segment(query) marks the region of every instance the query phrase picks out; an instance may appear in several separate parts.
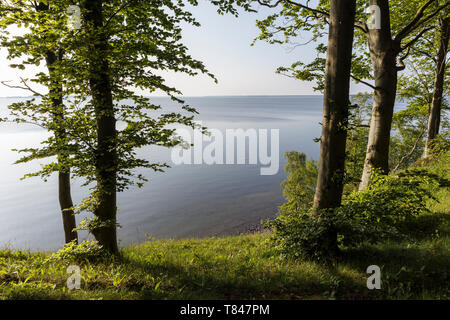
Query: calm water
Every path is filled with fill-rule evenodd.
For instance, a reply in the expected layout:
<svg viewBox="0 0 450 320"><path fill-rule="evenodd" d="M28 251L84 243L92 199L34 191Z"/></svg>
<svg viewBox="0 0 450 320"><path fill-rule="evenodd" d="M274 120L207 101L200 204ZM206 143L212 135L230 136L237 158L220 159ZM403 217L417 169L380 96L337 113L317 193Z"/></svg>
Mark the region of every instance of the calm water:
<svg viewBox="0 0 450 320"><path fill-rule="evenodd" d="M160 238L198 237L228 234L244 231L247 226L274 215L283 200L280 184L285 179L283 154L290 150L298 150L317 160L320 146L312 140L319 136L322 107L322 96L266 96L262 97L221 97L187 98L186 100L201 113L196 118L208 127L222 130L239 128L280 129L280 170L276 176L260 176L260 165L183 165L173 166L164 173L156 173L142 170L151 180L141 189L133 188L119 195L118 201L120 209L118 219L121 226L117 234L121 245L143 241L149 236ZM58 205L56 180L54 176L45 184L38 177L19 181L23 175L40 167L39 161L24 165L12 165L19 155L10 149L37 146L48 133L31 125L0 124L0 216L0 247L6 247L36 250L41 249L57 249L63 245L62 221ZM170 161L170 150L152 147L140 150L139 154L153 161ZM78 202L88 193L80 187L81 180L74 179L72 185L74 202ZM0 115L5 112L6 106L18 99L10 98L0 98ZM155 102L171 110L176 107L166 98L154 98ZM80 233L82 239L89 236L85 233ZM83 216L77 216L78 223Z"/></svg>

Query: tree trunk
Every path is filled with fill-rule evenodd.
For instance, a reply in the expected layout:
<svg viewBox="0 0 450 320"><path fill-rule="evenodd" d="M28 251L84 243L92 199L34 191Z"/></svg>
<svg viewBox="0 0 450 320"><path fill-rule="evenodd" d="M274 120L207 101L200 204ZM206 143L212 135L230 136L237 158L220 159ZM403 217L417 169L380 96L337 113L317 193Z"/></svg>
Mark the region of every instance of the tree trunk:
<svg viewBox="0 0 450 320"><path fill-rule="evenodd" d="M98 219L100 226L94 228L92 232L101 245L110 253L117 254L118 250L116 231L116 216L117 210L116 199L117 177L117 138L116 123L110 78L110 67L107 59L108 55L108 47L107 38L103 29L104 25L102 7L102 0L87 0L82 2L85 10L84 19L88 29L91 33L91 37L89 45L89 81L92 98L92 103L94 107L97 125L97 146L95 163L97 184L97 202L94 213Z"/></svg>
<svg viewBox="0 0 450 320"><path fill-rule="evenodd" d="M57 159L59 164L58 181L58 195L62 217L66 244L72 241L78 242L78 236L77 231L73 230L76 228L76 221L73 209L73 203L71 195L70 178L70 169L65 163L68 157L68 153L63 150L58 153ZM53 109L53 131L57 142L63 149L66 142L66 131L63 123L65 114L62 93L63 89L58 77L54 72L55 64L62 59L62 52L58 55L51 51L46 52L46 65L49 72L50 80L50 85L49 92L51 96L51 101ZM37 11L42 11L49 10L49 6L42 2L36 7Z"/></svg>
<svg viewBox="0 0 450 320"><path fill-rule="evenodd" d="M62 215L65 237L65 242L68 243L74 240L78 245L78 236L77 231L73 230L76 228L76 221L73 209L73 203L71 195L70 178L70 171L64 172L59 171L59 198L60 206L62 211Z"/></svg>
<svg viewBox="0 0 450 320"><path fill-rule="evenodd" d="M400 50L400 44L392 40L390 25L390 17L388 0L372 0L371 4L379 6L381 17L381 28L369 30L368 39L370 53L375 80L374 98L369 132L369 136L363 172L359 189L363 191L370 183L371 172L375 169L379 170L384 174L389 173L389 152L390 134L395 103L396 96L397 78L398 68L396 65L396 60Z"/></svg>
<svg viewBox="0 0 450 320"><path fill-rule="evenodd" d="M314 211L329 208L334 208L340 206L342 197L346 150L347 128L350 102L349 98L350 78L355 12L355 1L341 0L332 0L330 11L330 22L325 77L324 101L320 153L318 180L314 200Z"/></svg>
<svg viewBox="0 0 450 320"><path fill-rule="evenodd" d="M62 216L65 238L65 242L68 243L74 240L78 244L78 238L77 231L73 230L76 228L76 222L73 207L73 203L71 195L70 178L70 169L65 162L66 162L69 156L67 152L61 149L57 157L59 167L58 178L58 190L59 200ZM64 148L66 141L66 133L63 122L64 120L64 107L62 95L62 87L60 83L57 79L52 78L54 71L54 64L61 58L52 52L48 52L46 56L46 62L49 72L51 80L51 86L49 91L52 97L52 101L54 122L52 130L54 131L55 139L59 145L59 148Z"/></svg>
<svg viewBox="0 0 450 320"><path fill-rule="evenodd" d="M448 17L440 20L440 44L436 64L434 87L433 97L428 122L426 146L425 145L424 156L425 158L429 156L432 145L432 141L435 139L439 132L441 115L441 109L443 97L444 83L446 67L446 58L448 51L450 18Z"/></svg>

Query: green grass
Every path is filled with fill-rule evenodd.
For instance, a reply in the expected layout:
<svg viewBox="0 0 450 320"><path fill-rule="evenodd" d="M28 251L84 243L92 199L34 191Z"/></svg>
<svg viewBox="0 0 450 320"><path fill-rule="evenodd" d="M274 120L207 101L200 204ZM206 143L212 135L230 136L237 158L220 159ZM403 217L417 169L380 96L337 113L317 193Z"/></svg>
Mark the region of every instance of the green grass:
<svg viewBox="0 0 450 320"><path fill-rule="evenodd" d="M429 204L432 213L421 216L416 225L408 227L416 231L416 241L388 242L377 245L367 245L354 249L343 249L341 258L332 266L325 266L314 262L289 260L282 257L272 248L267 240L270 234L264 233L218 238L177 240L157 240L122 248L120 258L108 258L73 261L52 258L51 253L34 253L6 250L0 251L0 298L5 299L331 299L449 299L450 233L450 193L448 189L441 189L435 193L440 202ZM382 290L368 290L366 286L366 267L375 264L382 268ZM421 166L450 180L450 152L437 161L431 161ZM80 265L82 278L81 290L70 290L66 289L67 267L72 264Z"/></svg>

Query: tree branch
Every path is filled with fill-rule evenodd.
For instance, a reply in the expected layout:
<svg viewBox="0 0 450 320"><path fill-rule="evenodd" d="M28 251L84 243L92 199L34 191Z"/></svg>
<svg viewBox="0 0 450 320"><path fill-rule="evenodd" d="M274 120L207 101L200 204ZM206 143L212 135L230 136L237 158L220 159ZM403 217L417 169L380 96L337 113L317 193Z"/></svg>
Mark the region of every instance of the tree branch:
<svg viewBox="0 0 450 320"><path fill-rule="evenodd" d="M408 159L409 159L416 149L419 143L425 132L425 127L423 127L421 132L415 142L411 150L407 154L402 157L396 166L393 170L393 172L394 172L398 171L401 165Z"/></svg>
<svg viewBox="0 0 450 320"><path fill-rule="evenodd" d="M450 2L448 2L443 5L439 7L432 13L423 19L422 18L424 15L424 11L434 2L438 0L430 0L420 7L412 21L400 31L397 35L394 40L400 42L416 29L422 24L429 20L450 4Z"/></svg>
<svg viewBox="0 0 450 320"><path fill-rule="evenodd" d="M406 59L410 52L410 47L407 47L407 51L406 52L403 56L398 58L397 61L399 65L396 68L397 71L401 71L405 69L406 69L406 64L405 66L404 60Z"/></svg>
<svg viewBox="0 0 450 320"><path fill-rule="evenodd" d="M260 5L265 6L270 8L274 8L278 6L281 3L288 3L292 5L297 6L303 9L310 11L316 19L318 14L328 18L330 16L328 12L312 8L306 5L290 0L278 0L273 4L268 3L261 0L257 0L257 1ZM364 23L359 21L355 21L355 27L359 29L365 33L369 32L368 31L367 25Z"/></svg>
<svg viewBox="0 0 450 320"><path fill-rule="evenodd" d="M410 47L416 42L427 32L435 28L433 27L427 27L429 28L424 28L414 39L410 41L406 44L403 46L401 46L401 50L403 50Z"/></svg>
<svg viewBox="0 0 450 320"><path fill-rule="evenodd" d="M429 53L422 50L421 50L414 48L413 47L413 52L416 52L422 55L426 56L432 60L436 63L436 58L432 55Z"/></svg>
<svg viewBox="0 0 450 320"><path fill-rule="evenodd" d="M367 86L368 86L374 90L378 90L376 89L378 88L373 85L354 76L355 75L350 74L350 77L354 80L358 82L366 85Z"/></svg>
<svg viewBox="0 0 450 320"><path fill-rule="evenodd" d="M23 78L19 78L21 79L21 84L22 82L24 86L13 86L6 83L11 81L0 81L0 83L7 87L15 89L18 89L27 90L35 94L35 95L43 97L44 95L32 89L26 82Z"/></svg>
<svg viewBox="0 0 450 320"><path fill-rule="evenodd" d="M37 126L43 129L48 130L48 127L42 125L38 123L25 120L21 119L17 120L19 121L14 120L4 119L0 119L0 122L15 123L15 124L19 123L28 124L32 125Z"/></svg>

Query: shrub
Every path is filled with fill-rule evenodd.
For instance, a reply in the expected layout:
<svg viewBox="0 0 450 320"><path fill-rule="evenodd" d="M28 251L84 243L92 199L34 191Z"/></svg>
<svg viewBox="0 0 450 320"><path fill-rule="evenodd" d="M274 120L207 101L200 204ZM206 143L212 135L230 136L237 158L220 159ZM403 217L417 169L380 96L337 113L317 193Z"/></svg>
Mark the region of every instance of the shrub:
<svg viewBox="0 0 450 320"><path fill-rule="evenodd" d="M432 142L430 148L430 153L432 157L436 158L449 151L450 149L450 132L448 131L437 136Z"/></svg>
<svg viewBox="0 0 450 320"><path fill-rule="evenodd" d="M96 240L86 240L77 245L75 241L73 241L64 245L64 247L57 252L51 255L50 260L73 261L80 262L84 261L88 261L92 262L106 257L109 255Z"/></svg>
<svg viewBox="0 0 450 320"><path fill-rule="evenodd" d="M420 215L429 211L426 204L428 199L434 199L431 190L438 185L437 178L423 171L415 170L402 172L397 175L381 175L373 173L372 185L362 191L354 191L344 197L341 207L337 209L339 213L339 227L343 244L349 246L357 245L365 241L375 243L388 238L404 238L409 236L407 230L402 229L401 226L416 219Z"/></svg>
<svg viewBox="0 0 450 320"><path fill-rule="evenodd" d="M336 254L336 247L330 242L330 238L333 236L336 217L330 211L323 211L318 213L314 217L308 212L299 212L291 214L284 212L280 214L277 218L269 222L269 226L274 230L274 235L269 239L282 254L295 258L304 258L319 261L327 260Z"/></svg>
<svg viewBox="0 0 450 320"><path fill-rule="evenodd" d="M422 214L428 212L426 204L428 199L433 199L432 190L442 184L442 179L423 170L404 171L396 175L380 175L373 172L372 183L367 189L360 191L354 191L343 197L342 206L333 210L326 210L319 212L312 216L310 211L294 211L280 210L279 216L268 224L275 230L272 239L275 245L282 253L296 258L300 257L315 260L328 260L337 254L336 245L356 246L364 242L375 243L388 239L408 238L410 235L405 223L413 221Z"/></svg>
<svg viewBox="0 0 450 320"><path fill-rule="evenodd" d="M318 171L317 163L312 159L307 159L305 154L293 151L284 153L287 160L287 163L285 167L285 170L288 175L287 179L282 182L281 186L283 190L283 194L287 201L287 202L280 207L281 211L299 212L307 210L311 207L313 202L317 179Z"/></svg>

